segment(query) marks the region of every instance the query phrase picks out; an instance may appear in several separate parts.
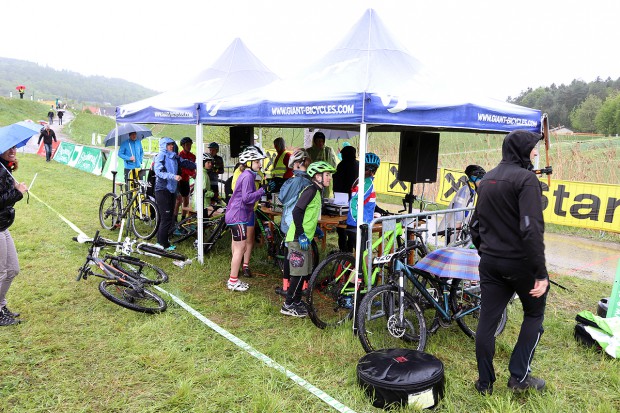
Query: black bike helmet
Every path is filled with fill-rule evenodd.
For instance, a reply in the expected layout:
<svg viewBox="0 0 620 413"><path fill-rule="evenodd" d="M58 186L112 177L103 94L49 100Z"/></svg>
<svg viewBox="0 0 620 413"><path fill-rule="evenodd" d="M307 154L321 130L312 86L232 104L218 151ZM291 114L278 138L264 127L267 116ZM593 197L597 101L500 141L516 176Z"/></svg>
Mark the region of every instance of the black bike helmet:
<svg viewBox="0 0 620 413"><path fill-rule="evenodd" d="M213 161L213 157L210 153L206 152L204 153L203 154L203 163L207 161Z"/></svg>
<svg viewBox="0 0 620 413"><path fill-rule="evenodd" d="M478 165L471 165L467 166L464 172L470 181L475 183L476 182L482 179L486 173L485 169Z"/></svg>
<svg viewBox="0 0 620 413"><path fill-rule="evenodd" d="M215 142L211 142L208 146L208 148L214 148L218 150L219 150L219 144Z"/></svg>

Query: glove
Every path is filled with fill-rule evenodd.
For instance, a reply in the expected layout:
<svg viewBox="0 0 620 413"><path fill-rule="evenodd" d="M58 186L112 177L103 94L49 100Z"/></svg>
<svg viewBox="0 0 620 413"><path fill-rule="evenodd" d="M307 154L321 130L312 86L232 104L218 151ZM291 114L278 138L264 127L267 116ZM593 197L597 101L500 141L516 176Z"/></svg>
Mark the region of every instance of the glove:
<svg viewBox="0 0 620 413"><path fill-rule="evenodd" d="M310 245L310 241L304 232L299 237L298 241L301 249L305 251L306 251L309 249Z"/></svg>
<svg viewBox="0 0 620 413"><path fill-rule="evenodd" d="M315 235L319 238L317 239L321 240L323 239L325 235L323 230L318 226L316 228Z"/></svg>

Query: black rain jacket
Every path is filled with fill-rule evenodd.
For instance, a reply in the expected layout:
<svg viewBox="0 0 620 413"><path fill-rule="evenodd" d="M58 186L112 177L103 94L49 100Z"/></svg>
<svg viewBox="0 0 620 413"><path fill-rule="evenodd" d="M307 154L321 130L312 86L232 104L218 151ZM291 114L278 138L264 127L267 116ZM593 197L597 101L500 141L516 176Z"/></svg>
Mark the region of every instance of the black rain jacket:
<svg viewBox="0 0 620 413"><path fill-rule="evenodd" d="M545 261L544 248L544 222L542 210L542 190L539 180L531 170L532 166L529 155L541 138L539 134L520 130L509 133L504 140L502 148L502 159L498 166L487 173L480 183L478 190L478 198L471 222L472 241L480 253L500 258L524 260L524 270L530 272L538 279L544 279L548 277Z"/></svg>

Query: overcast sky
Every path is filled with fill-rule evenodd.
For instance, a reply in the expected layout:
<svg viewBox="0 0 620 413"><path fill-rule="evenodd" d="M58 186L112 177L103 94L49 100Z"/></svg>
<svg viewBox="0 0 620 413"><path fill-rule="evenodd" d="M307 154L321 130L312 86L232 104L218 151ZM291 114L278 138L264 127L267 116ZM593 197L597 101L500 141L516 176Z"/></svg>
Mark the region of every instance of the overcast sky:
<svg viewBox="0 0 620 413"><path fill-rule="evenodd" d="M281 77L290 76L321 57L339 42L369 7L373 8L398 40L435 75L453 78L487 96L504 100L509 96L516 97L524 89L571 82L574 78L589 82L597 77L617 79L620 75L620 53L618 47L620 36L620 0L509 0L505 1L481 0L315 0L306 2L299 0L150 1L140 0L107 0L99 2L84 0L22 0L1 2L0 56L25 60L82 74L121 78L160 91L171 90L211 65L237 36L241 38L249 49L273 71Z"/></svg>

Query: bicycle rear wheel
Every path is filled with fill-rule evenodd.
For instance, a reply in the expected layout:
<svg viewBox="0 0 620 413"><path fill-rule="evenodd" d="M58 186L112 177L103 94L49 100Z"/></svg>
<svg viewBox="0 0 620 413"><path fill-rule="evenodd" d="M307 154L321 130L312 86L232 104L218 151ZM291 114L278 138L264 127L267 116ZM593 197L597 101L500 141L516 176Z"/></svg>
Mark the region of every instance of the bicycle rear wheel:
<svg viewBox="0 0 620 413"><path fill-rule="evenodd" d="M152 238L156 234L160 219L158 208L152 200L148 199L144 199L131 209L131 222L132 230L138 238L147 240Z"/></svg>
<svg viewBox="0 0 620 413"><path fill-rule="evenodd" d="M138 279L143 283L156 285L167 282L169 278L166 272L162 269L152 264L134 257L122 256L110 256L107 261L116 268Z"/></svg>
<svg viewBox="0 0 620 413"><path fill-rule="evenodd" d="M404 292L404 298L401 304L398 287L391 285L383 285L372 289L361 302L356 317L356 323L359 339L365 351L369 352L380 349L397 348L405 348L423 351L426 343L426 326L423 314L416 301L408 292ZM402 304L404 312L403 323L400 322L399 311Z"/></svg>
<svg viewBox="0 0 620 413"><path fill-rule="evenodd" d="M118 206L117 197L114 193L107 193L102 199L100 203L99 212L99 220L101 225L103 229L111 230L119 219L120 211Z"/></svg>
<svg viewBox="0 0 620 413"><path fill-rule="evenodd" d="M169 234L169 239L170 243L177 244L197 234L197 216L193 215L186 218L181 221L172 227Z"/></svg>
<svg viewBox="0 0 620 413"><path fill-rule="evenodd" d="M452 279L452 284L450 292L450 304L453 315L462 331L471 338L475 338L477 328L479 320L480 312L481 298L480 285L478 281L474 282L468 280ZM494 336L497 337L503 332L507 321L507 310L504 309L496 330Z"/></svg>
<svg viewBox="0 0 620 413"><path fill-rule="evenodd" d="M309 315L313 323L321 329L337 326L352 317L352 312L354 296L354 285L356 276L355 265L355 257L349 253L336 253L329 256L319 264L313 272L309 282L308 303Z"/></svg>
<svg viewBox="0 0 620 413"><path fill-rule="evenodd" d="M209 220L205 222L204 226L203 247L203 251L205 254L211 251L215 246L218 240L221 239L223 234L226 229L226 225L224 216L223 216L215 220Z"/></svg>
<svg viewBox="0 0 620 413"><path fill-rule="evenodd" d="M148 255L156 256L174 259L183 261L187 259L187 257L179 253L172 251L168 251L164 249L151 244L139 243L136 248L140 251Z"/></svg>
<svg viewBox="0 0 620 413"><path fill-rule="evenodd" d="M134 311L149 313L160 313L166 310L167 306L166 302L156 294L146 289L138 287L129 282L118 279L112 280L103 280L99 285L99 290L104 297L116 304Z"/></svg>

